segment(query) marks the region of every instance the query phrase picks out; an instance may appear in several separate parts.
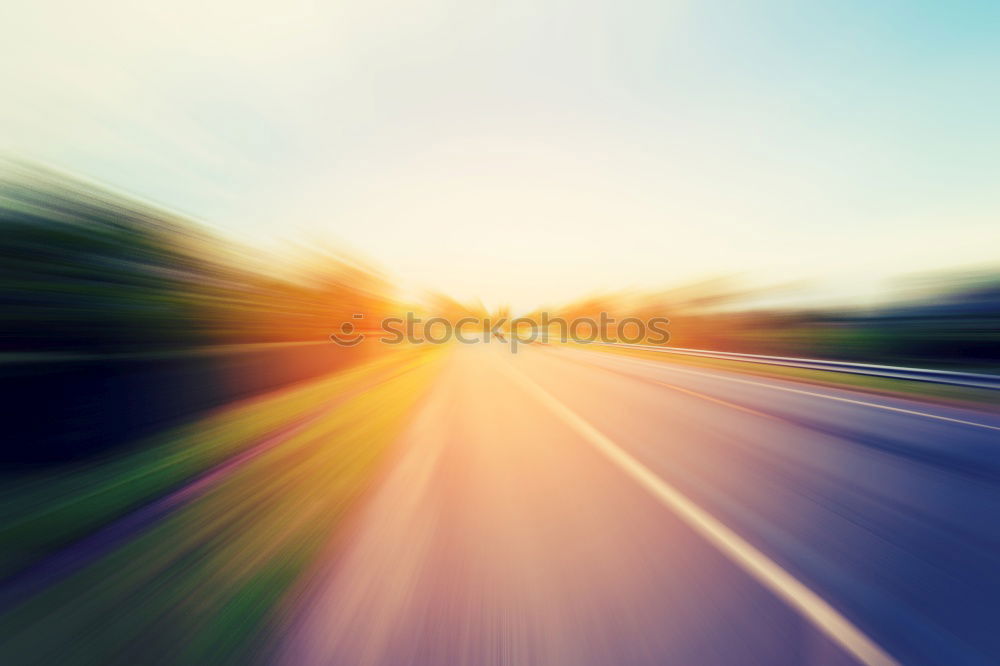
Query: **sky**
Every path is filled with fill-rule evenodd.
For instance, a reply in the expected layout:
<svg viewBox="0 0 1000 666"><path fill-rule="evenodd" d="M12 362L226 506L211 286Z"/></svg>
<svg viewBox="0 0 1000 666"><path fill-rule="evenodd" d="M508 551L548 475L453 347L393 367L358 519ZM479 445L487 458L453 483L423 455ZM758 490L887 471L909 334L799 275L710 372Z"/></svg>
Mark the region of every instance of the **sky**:
<svg viewBox="0 0 1000 666"><path fill-rule="evenodd" d="M887 276L1000 261L1000 2L778 2L411 1L329 2L244 0L171 2L18 0L0 4L0 149L73 171L199 219L242 241L270 246L291 240L343 247L367 257L409 286L523 308L564 301L595 290L662 287L719 274L744 274L777 281L816 277L859 296Z"/></svg>

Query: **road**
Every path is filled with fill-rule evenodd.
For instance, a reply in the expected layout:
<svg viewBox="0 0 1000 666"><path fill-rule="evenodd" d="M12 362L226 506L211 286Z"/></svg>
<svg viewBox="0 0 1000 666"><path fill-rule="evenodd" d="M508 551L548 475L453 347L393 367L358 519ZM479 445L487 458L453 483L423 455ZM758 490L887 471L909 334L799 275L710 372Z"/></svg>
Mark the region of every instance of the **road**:
<svg viewBox="0 0 1000 666"><path fill-rule="evenodd" d="M285 664L802 664L880 663L983 664L1000 662L1000 416L988 413L600 352L531 345L515 354L498 344L455 347L397 443L377 482L299 586L297 605L274 657Z"/></svg>
<svg viewBox="0 0 1000 666"><path fill-rule="evenodd" d="M0 664L23 665L193 664L378 665L503 665L1000 664L1000 412L968 409L622 353L561 346L456 345L391 348L366 364L231 405L105 458L11 478L0 486L0 565Z"/></svg>

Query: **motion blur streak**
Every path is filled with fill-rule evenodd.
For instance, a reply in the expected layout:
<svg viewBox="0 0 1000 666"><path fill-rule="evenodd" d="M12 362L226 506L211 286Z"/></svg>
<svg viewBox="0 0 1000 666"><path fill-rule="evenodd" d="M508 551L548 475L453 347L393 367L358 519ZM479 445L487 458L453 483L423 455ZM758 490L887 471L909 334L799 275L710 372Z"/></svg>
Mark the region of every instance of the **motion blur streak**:
<svg viewBox="0 0 1000 666"><path fill-rule="evenodd" d="M879 397L902 411L870 410L855 390L782 392L797 383L776 377L755 387L731 382L731 372L678 373L675 363L635 363L618 355L533 346L514 356L498 344L453 348L430 394L400 438L392 464L374 493L300 587L305 594L274 654L284 664L475 664L846 663L991 663L1000 648L990 622L1000 589L994 512L1000 509L994 435L948 421L928 422L914 412L911 399ZM925 403L922 409L957 415L961 409ZM998 416L983 412L976 416L1000 424ZM825 399L857 395L856 403Z"/></svg>
<svg viewBox="0 0 1000 666"><path fill-rule="evenodd" d="M84 663L181 661L195 664L245 660L266 634L266 615L285 587L313 557L352 499L362 491L397 423L428 378L428 358L415 358L412 372L381 379L370 367L339 383L340 398L326 402L322 414L276 440L264 440L264 448L247 451L167 496L146 520L119 523L74 546L71 571L54 571L52 566L26 570L15 581L41 576L40 594L16 606L0 620L6 640L0 653L5 664L30 658L41 663L60 663L69 658ZM136 476L155 476L156 470L126 468L107 479L107 489L97 496L88 489L65 501L115 502L118 484ZM62 502L30 518L35 529L73 510ZM221 426L240 427L236 418L222 418ZM181 474L168 461L160 473ZM267 413L268 404L255 411Z"/></svg>
<svg viewBox="0 0 1000 666"><path fill-rule="evenodd" d="M897 663L892 658L822 599L729 529L667 484L575 413L535 384L521 376L515 375L518 381L583 437L670 508L695 529L771 590L785 599L818 627L864 663L873 666L884 666ZM759 413L684 389L678 390L755 414Z"/></svg>
<svg viewBox="0 0 1000 666"><path fill-rule="evenodd" d="M30 665L493 665L990 664L1000 662L1000 421L995 390L666 353L656 350L542 341L511 347L515 326L469 344L385 344L376 336L352 347L334 344L337 335L377 331L378 322L412 312L446 322L512 315L436 293L404 299L396 283L356 258L316 248L264 252L216 235L204 225L45 167L12 161L0 179L0 292L5 302L0 352L5 434L0 473L0 665ZM833 348L856 359L992 373L999 362L990 330L965 349L941 332L978 330L998 320L1000 280L979 275L915 304L885 303L881 310L775 313L752 304L762 293L709 282L677 291L588 298L552 311L563 316L669 317L681 344L798 356ZM883 334L903 319L912 325L887 348ZM851 344L833 343L851 327Z"/></svg>
<svg viewBox="0 0 1000 666"><path fill-rule="evenodd" d="M781 386L733 377L726 377L727 381L769 388L773 390L783 391L843 402L878 409L897 412L925 418L960 424L972 427L993 430L1000 430L1000 426L983 423L911 409L906 409L889 405L876 403L869 400L860 400L803 390L786 386ZM672 368L673 372L677 372L698 375L710 376L705 373L681 368ZM662 384L666 386L672 386L663 382ZM738 406L730 405L737 408Z"/></svg>
<svg viewBox="0 0 1000 666"><path fill-rule="evenodd" d="M510 0L0 0L0 666L996 666L1000 661L1000 0Z"/></svg>

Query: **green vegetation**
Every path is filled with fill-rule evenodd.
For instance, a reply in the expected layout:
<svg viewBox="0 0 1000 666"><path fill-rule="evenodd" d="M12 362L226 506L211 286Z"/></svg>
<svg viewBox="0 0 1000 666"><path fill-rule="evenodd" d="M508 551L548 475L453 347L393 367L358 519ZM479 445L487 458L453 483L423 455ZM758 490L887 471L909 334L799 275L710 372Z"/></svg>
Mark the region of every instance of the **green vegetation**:
<svg viewBox="0 0 1000 666"><path fill-rule="evenodd" d="M176 481L246 446L249 431L266 432L266 426L300 413L304 403L323 405L338 396L337 407L282 442L225 474L194 502L183 506L112 551L0 617L0 632L8 638L0 649L0 663L24 663L28 649L39 663L63 663L66 645L74 645L73 663L246 663L267 639L267 625L305 566L314 561L343 515L367 486L409 410L436 370L437 350L415 351L389 382L380 371L391 365L388 361L226 414L178 433L173 444L163 443L151 456L119 463L135 468L129 471L111 465L84 474L106 476L92 491L82 477L64 483L66 489L77 489L76 495L30 516L26 521L34 530L62 530L88 512L106 517L114 504L119 510L138 497L161 491L168 477ZM23 485L16 499L5 494L4 514L30 507L32 487ZM4 545L27 537L25 525L4 535ZM177 447L176 456L164 455L163 447ZM53 634L64 638L58 642L45 640Z"/></svg>

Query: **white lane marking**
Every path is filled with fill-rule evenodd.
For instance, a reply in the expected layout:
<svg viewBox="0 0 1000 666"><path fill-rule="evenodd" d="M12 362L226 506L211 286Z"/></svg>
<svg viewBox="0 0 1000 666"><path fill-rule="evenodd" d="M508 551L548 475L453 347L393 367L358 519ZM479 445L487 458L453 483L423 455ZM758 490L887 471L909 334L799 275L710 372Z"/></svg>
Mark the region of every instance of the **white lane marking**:
<svg viewBox="0 0 1000 666"><path fill-rule="evenodd" d="M664 370L701 376L755 386L759 386L782 391L857 405L932 419L991 430L1000 431L1000 426L993 425L938 415L930 413L896 407L809 391L774 385L769 383L731 377L719 374L679 368L672 365L666 366L661 363L639 359L619 357L627 361Z"/></svg>
<svg viewBox="0 0 1000 666"><path fill-rule="evenodd" d="M743 569L800 613L815 626L864 664L871 666L890 666L898 662L822 598L718 520L694 503L617 445L580 416L520 371L516 370L509 364L503 364L504 371L553 412L589 443L670 509L692 528Z"/></svg>

